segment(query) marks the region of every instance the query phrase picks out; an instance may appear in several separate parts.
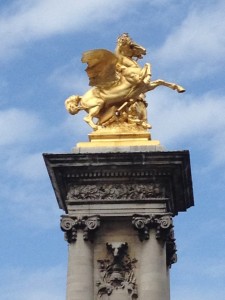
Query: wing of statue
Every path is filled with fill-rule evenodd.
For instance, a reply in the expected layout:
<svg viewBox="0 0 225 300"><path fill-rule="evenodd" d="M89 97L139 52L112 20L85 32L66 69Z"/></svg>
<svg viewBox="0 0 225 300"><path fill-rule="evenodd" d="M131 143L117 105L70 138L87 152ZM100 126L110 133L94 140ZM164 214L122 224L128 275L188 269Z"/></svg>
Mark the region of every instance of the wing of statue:
<svg viewBox="0 0 225 300"><path fill-rule="evenodd" d="M87 63L89 65L86 69L89 79L89 85L92 86L100 86L109 84L117 79L116 72L116 65L118 61L118 59L115 54L107 50L103 49L94 49L96 50L91 50L84 52L81 59L83 63Z"/></svg>

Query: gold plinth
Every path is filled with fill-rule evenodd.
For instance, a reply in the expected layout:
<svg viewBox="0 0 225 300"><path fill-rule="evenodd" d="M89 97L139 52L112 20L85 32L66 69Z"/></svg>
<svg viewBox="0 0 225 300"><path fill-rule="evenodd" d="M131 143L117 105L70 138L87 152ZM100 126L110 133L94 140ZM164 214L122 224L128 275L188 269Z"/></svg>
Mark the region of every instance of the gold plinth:
<svg viewBox="0 0 225 300"><path fill-rule="evenodd" d="M151 136L149 132L127 133L129 132L121 133L105 133L101 132L101 133L94 132L88 135L90 143L91 142L110 141L135 140L143 141L147 141L151 140Z"/></svg>
<svg viewBox="0 0 225 300"><path fill-rule="evenodd" d="M149 132L139 133L99 133L99 134L95 132L88 135L89 137L89 142L81 142L77 144L78 149L79 148L83 148L83 147L87 148L94 147L111 147L130 146L157 146L161 143L157 140L151 140L151 136Z"/></svg>

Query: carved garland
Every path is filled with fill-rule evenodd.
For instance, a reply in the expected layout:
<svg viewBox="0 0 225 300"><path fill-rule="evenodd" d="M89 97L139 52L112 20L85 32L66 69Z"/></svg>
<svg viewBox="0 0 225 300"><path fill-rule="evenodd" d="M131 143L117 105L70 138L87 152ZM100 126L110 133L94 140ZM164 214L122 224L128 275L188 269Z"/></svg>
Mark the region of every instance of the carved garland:
<svg viewBox="0 0 225 300"><path fill-rule="evenodd" d="M67 196L68 201L73 201L86 200L84 201L93 200L91 201L98 200L102 201L119 200L135 200L137 199L142 200L146 200L154 198L161 198L165 197L165 190L160 184L156 183L150 183L146 184L106 184L98 185L92 184L71 186Z"/></svg>
<svg viewBox="0 0 225 300"><path fill-rule="evenodd" d="M174 232L173 228L171 228L169 233L167 237L166 244L167 263L167 264L170 268L171 266L171 265L177 262L177 250L174 236Z"/></svg>
<svg viewBox="0 0 225 300"><path fill-rule="evenodd" d="M98 216L82 217L84 218L79 219L76 217L62 216L60 225L63 232L64 230L65 234L65 240L69 243L75 242L77 238L77 233L78 229L82 229L83 231L83 237L86 242L88 240L93 241L93 236L95 231L100 225L100 217Z"/></svg>

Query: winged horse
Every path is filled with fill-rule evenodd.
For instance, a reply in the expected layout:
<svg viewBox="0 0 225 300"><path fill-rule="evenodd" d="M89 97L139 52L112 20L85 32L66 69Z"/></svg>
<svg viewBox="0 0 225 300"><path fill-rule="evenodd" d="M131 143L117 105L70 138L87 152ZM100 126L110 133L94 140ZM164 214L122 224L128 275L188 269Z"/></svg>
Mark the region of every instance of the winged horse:
<svg viewBox="0 0 225 300"><path fill-rule="evenodd" d="M151 66L148 62L142 67L138 64L136 60L141 59L146 53L146 49L139 45L130 38L128 34L123 34L118 38L116 48L114 53L104 49L97 49L84 52L82 58L82 63L87 63L88 67L86 69L89 79L89 85L93 87L82 96L73 95L66 99L65 104L66 108L70 114L75 114L84 109L88 114L83 118L95 131L108 119L112 116L112 112L115 113L115 109L132 99L136 99L147 92L152 90L159 86L165 86L181 93L185 91L183 87L177 84L158 79L151 82ZM93 118L97 118L98 119L97 123L94 123Z"/></svg>

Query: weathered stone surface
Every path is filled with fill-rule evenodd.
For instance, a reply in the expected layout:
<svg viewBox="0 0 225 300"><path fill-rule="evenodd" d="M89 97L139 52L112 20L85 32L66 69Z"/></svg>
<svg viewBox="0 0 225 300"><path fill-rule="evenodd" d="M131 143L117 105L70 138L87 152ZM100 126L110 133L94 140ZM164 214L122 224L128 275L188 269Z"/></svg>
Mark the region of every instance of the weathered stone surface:
<svg viewBox="0 0 225 300"><path fill-rule="evenodd" d="M130 215L136 213L130 208L137 204L139 207L143 204L143 209L151 210L151 205L163 203L166 205L165 211L170 212L174 215L181 211L184 211L194 204L193 198L191 174L189 155L189 151L176 151L172 152L164 151L152 151L150 152L105 153L49 154L44 154L44 158L59 205L66 213L73 212L75 206L77 210L85 211L85 205L90 210L90 214L96 214L99 206L110 204L116 216L116 210L113 204L115 204L118 209L117 213L119 213L122 205L124 209L131 209Z"/></svg>
<svg viewBox="0 0 225 300"><path fill-rule="evenodd" d="M176 151L170 152L160 149L144 147L138 150L134 147L123 151L118 148L108 149L102 152L87 151L65 154L44 154L44 158L59 206L66 214L62 216L61 227L69 244L69 254L67 288L67 300L78 300L82 299L91 300L130 300L134 299L149 300L170 300L169 283L169 268L177 259L172 217L194 205L189 155L189 151Z"/></svg>

